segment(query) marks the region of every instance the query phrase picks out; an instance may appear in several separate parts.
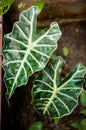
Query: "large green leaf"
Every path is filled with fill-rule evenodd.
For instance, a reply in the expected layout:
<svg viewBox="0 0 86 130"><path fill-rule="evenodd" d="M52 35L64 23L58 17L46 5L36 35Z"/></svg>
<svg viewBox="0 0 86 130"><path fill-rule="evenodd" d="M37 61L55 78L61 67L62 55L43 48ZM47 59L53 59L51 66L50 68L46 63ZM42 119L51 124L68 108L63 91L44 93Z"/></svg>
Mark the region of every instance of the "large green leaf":
<svg viewBox="0 0 86 130"><path fill-rule="evenodd" d="M82 64L78 64L72 71L64 80L60 81L61 77L61 70L63 62L63 59L61 57L57 57L43 70L39 72L39 74L36 78L34 82L33 88L32 91L32 102L35 108L39 113L44 115L47 116L56 117L60 118L71 113L77 105L78 101L78 97L82 90L82 86L84 79L85 72L85 68Z"/></svg>
<svg viewBox="0 0 86 130"><path fill-rule="evenodd" d="M27 83L29 76L31 76L33 73L38 71L44 68L48 61L51 55L55 50L57 47L57 41L60 37L61 36L61 32L57 23L55 23L55 22L51 24L49 29L45 29L38 34L36 34L37 22L37 15L39 11L39 9L35 6L34 6L20 14L20 18L19 21L14 24L13 29L11 33L5 35L4 38L3 55L3 68L5 72L4 79L7 89L7 93L6 94L7 100L10 99L10 98L14 92L15 89L20 86Z"/></svg>

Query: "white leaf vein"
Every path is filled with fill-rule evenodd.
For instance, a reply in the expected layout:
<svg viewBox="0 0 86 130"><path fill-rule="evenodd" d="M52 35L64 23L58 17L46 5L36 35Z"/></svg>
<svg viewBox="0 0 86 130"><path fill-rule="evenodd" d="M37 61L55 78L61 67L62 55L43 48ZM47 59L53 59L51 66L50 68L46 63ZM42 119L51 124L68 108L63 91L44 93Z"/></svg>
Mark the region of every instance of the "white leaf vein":
<svg viewBox="0 0 86 130"><path fill-rule="evenodd" d="M47 58L49 58L49 56L44 53L33 48L32 51L33 51Z"/></svg>
<svg viewBox="0 0 86 130"><path fill-rule="evenodd" d="M56 45L52 44L54 45L48 44L36 44L35 47L56 47Z"/></svg>
<svg viewBox="0 0 86 130"><path fill-rule="evenodd" d="M16 50L6 49L8 50L3 50L3 52L16 52L21 53L25 53L27 51L21 50Z"/></svg>
<svg viewBox="0 0 86 130"><path fill-rule="evenodd" d="M53 80L48 73L44 70L42 71L47 75L49 79L53 82Z"/></svg>
<svg viewBox="0 0 86 130"><path fill-rule="evenodd" d="M10 61L2 65L4 66L15 63L21 63L23 61L19 60L13 60L15 61Z"/></svg>
<svg viewBox="0 0 86 130"><path fill-rule="evenodd" d="M32 93L37 93L41 92L46 93L52 93L52 91L48 90L37 90L39 91L35 91Z"/></svg>
<svg viewBox="0 0 86 130"><path fill-rule="evenodd" d="M70 111L68 107L59 97L55 95L55 98L59 100L64 106L68 112L69 114L70 112Z"/></svg>
<svg viewBox="0 0 86 130"><path fill-rule="evenodd" d="M82 89L78 87L65 87L65 88L61 88L60 90L66 90L67 88L68 90L72 90L75 89L76 90L77 89L78 90ZM59 88L58 89L59 89Z"/></svg>
<svg viewBox="0 0 86 130"><path fill-rule="evenodd" d="M48 98L42 98L34 100L38 102L39 101L43 101L44 100L45 101L50 99Z"/></svg>
<svg viewBox="0 0 86 130"><path fill-rule="evenodd" d="M42 67L39 61L30 53L30 56L34 59L32 60L36 60L35 61L40 67L41 69Z"/></svg>
<svg viewBox="0 0 86 130"><path fill-rule="evenodd" d="M49 88L53 90L52 86L51 86L46 82L45 82L42 80L43 81L39 80L34 80L40 83L42 83L49 87Z"/></svg>
<svg viewBox="0 0 86 130"><path fill-rule="evenodd" d="M24 66L22 66L23 69L25 74L24 74L27 80L27 74L26 70Z"/></svg>
<svg viewBox="0 0 86 130"><path fill-rule="evenodd" d="M51 104L52 103L58 115L58 117L60 117L60 113L58 109L52 100Z"/></svg>
<svg viewBox="0 0 86 130"><path fill-rule="evenodd" d="M19 30L20 33L21 31L22 36L26 38L24 39L27 39L28 42L28 38L19 26L18 24L15 24L16 26Z"/></svg>
<svg viewBox="0 0 86 130"><path fill-rule="evenodd" d="M72 100L77 103L77 100L76 100L72 97L68 95L61 92L58 92L58 94L59 94L66 97L71 99Z"/></svg>
<svg viewBox="0 0 86 130"><path fill-rule="evenodd" d="M15 79L15 77L12 77L4 79L5 81L13 79Z"/></svg>
<svg viewBox="0 0 86 130"><path fill-rule="evenodd" d="M12 37L6 36L7 38L11 40L16 42L17 43L18 43L27 48L28 48L28 44L27 46L24 42L20 41L19 40Z"/></svg>
<svg viewBox="0 0 86 130"><path fill-rule="evenodd" d="M26 18L23 14L22 16L26 22L26 23L30 24L30 22L27 18L27 16Z"/></svg>
<svg viewBox="0 0 86 130"><path fill-rule="evenodd" d="M32 73L33 73L33 69L30 63L26 60L27 61L25 61L30 68Z"/></svg>

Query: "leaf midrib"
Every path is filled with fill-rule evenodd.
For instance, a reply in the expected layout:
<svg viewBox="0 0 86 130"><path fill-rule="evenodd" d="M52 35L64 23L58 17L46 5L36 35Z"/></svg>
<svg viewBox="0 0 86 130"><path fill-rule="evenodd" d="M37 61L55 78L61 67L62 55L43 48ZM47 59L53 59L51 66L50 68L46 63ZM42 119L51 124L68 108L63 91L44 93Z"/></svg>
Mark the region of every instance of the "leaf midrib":
<svg viewBox="0 0 86 130"><path fill-rule="evenodd" d="M30 48L28 46L28 48L22 62L21 61L21 65L15 77L15 79L13 85L9 94L9 99L11 97L12 93L14 87L18 77L23 67L28 55L30 54Z"/></svg>
<svg viewBox="0 0 86 130"><path fill-rule="evenodd" d="M28 43L28 45L29 45L25 55L22 62L21 61L21 65L15 77L16 77L13 84L10 92L9 95L8 99L10 99L11 96L16 82L19 75L21 71L26 60L28 55L30 54L31 48L35 47L37 42L38 42L44 38L46 34L47 35L49 31L49 30L43 35L41 36L43 37L41 37L34 42L32 44L32 36L33 32L32 34L33 27L32 29L33 26L32 26L34 18L34 11L33 9L33 14L31 24L31 28L30 33L31 31L30 35L29 39L30 39ZM21 85L22 85L22 84L21 83Z"/></svg>
<svg viewBox="0 0 86 130"><path fill-rule="evenodd" d="M45 115L45 114L48 109L50 105L53 101L57 93L59 93L59 91L61 91L65 85L69 82L70 82L70 81L80 70L79 71L80 67L79 65L78 70L73 74L75 75L71 75L73 76L66 82L64 83L66 84L64 84L58 88L57 89L56 80L57 76L56 78L59 62L60 64L60 60L59 59L57 66L55 70L53 69L55 72L54 79L52 80L54 85L53 93L48 103L44 109L43 115ZM82 71L82 70L81 69L81 71Z"/></svg>
<svg viewBox="0 0 86 130"><path fill-rule="evenodd" d="M60 62L61 64L60 60L60 58L56 67L57 68L52 70L55 72L54 79L52 80L53 82L54 87L52 96L51 97L49 101L44 110L43 114L45 115L46 112L50 105L54 99L56 94L57 94L57 89L58 89L56 84L57 72ZM54 68L54 67L53 66L53 68Z"/></svg>
<svg viewBox="0 0 86 130"><path fill-rule="evenodd" d="M7 99L10 99L11 95L12 95L13 89L17 80L18 76L20 73L25 62L29 53L30 53L30 49L32 48L30 48L32 41L32 33L31 33L30 34L30 42L28 42L29 45L25 55L22 62L17 74L13 84L11 90L9 94L9 98ZM33 32L32 31L33 28L32 27L34 16L34 12L33 14L31 23L31 27L30 32ZM33 9L33 11L34 11L34 10Z"/></svg>

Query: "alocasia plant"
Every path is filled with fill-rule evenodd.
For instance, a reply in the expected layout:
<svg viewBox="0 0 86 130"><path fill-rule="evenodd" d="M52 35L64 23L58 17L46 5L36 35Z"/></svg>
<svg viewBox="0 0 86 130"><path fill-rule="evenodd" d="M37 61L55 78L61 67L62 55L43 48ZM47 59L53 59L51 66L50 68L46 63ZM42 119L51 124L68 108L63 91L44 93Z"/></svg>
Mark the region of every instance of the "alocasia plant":
<svg viewBox="0 0 86 130"><path fill-rule="evenodd" d="M78 102L78 97L80 94L82 90L82 86L84 79L85 72L85 68L82 64L78 64L65 79L61 81L61 72L63 61L64 60L60 57L57 57L43 70L39 72L39 74L36 79L35 78L34 85L32 91L32 98L33 106L34 104L36 110L40 113L46 116L55 117L61 118L62 117L69 114L73 111L76 106Z"/></svg>
<svg viewBox="0 0 86 130"><path fill-rule="evenodd" d="M40 113L46 116L56 117L60 118L71 113L74 109L76 106L78 102L78 97L80 94L82 90L82 86L84 79L85 72L85 68L82 64L78 64L72 71L65 79L61 81L61 71L63 62L64 62L62 58L60 57L55 58L48 66L46 66L52 54L57 48L57 42L61 36L61 32L57 23L55 22L54 22L50 24L50 28L43 29L40 33L37 33L37 15L39 14L40 10L43 7L39 6L32 6L32 7L25 11L20 14L20 17L18 22L14 23L12 32L4 36L4 43L2 52L3 56L3 63L2 65L5 73L4 76L4 81L7 89L6 96L7 101L10 101L9 100L13 94L16 88L21 86L27 83L29 77L33 74L38 71L40 71L33 84L32 93L32 102L35 108Z"/></svg>
<svg viewBox="0 0 86 130"><path fill-rule="evenodd" d="M51 55L57 48L57 41L60 37L61 36L61 32L57 23L55 23L55 22L51 24L49 29L46 29L42 30L38 35L37 32L37 15L39 12L39 8L35 6L32 6L31 8L20 14L20 18L19 21L14 24L13 29L11 33L5 35L4 37L3 54L3 68L5 72L4 79L4 80L7 90L6 97L8 101L16 89L16 88L27 83L29 77L34 73L44 68L49 60L49 59Z"/></svg>

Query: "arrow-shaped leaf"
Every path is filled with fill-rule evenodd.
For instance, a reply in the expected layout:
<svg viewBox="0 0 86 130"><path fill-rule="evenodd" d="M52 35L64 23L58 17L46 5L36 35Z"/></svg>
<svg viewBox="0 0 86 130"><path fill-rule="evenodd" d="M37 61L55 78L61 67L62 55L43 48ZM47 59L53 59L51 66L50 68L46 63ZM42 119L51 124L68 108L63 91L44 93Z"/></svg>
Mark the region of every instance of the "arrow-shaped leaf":
<svg viewBox="0 0 86 130"><path fill-rule="evenodd" d="M44 116L56 117L60 118L71 113L74 109L76 106L78 102L78 97L80 94L82 90L82 86L84 79L85 72L85 68L82 64L78 64L66 78L62 81L60 81L61 70L63 62L63 59L60 57L58 57L48 65L44 70L40 71L38 77L35 79L32 91L32 102L36 110L41 114L46 115Z"/></svg>
<svg viewBox="0 0 86 130"><path fill-rule="evenodd" d="M36 7L34 6L20 14L20 18L19 21L14 24L13 29L11 33L5 35L4 37L3 56L3 68L5 72L4 79L6 86L7 90L6 97L8 101L16 89L16 88L27 83L29 76L31 76L33 73L38 71L44 68L46 65L51 55L55 50L57 47L57 41L60 37L61 35L61 31L60 31L57 23L53 23L51 24L49 29L45 29L38 34L36 34L37 22L37 15L39 11L40 10Z"/></svg>

